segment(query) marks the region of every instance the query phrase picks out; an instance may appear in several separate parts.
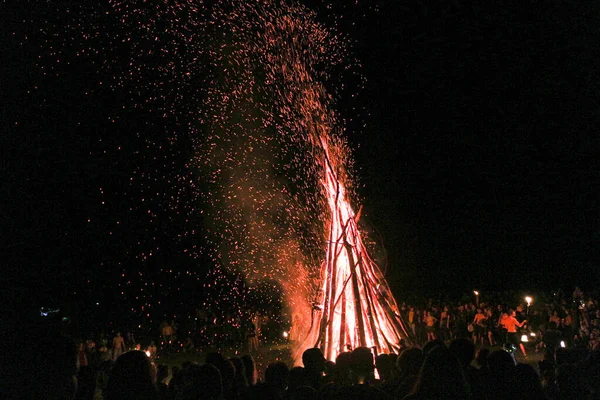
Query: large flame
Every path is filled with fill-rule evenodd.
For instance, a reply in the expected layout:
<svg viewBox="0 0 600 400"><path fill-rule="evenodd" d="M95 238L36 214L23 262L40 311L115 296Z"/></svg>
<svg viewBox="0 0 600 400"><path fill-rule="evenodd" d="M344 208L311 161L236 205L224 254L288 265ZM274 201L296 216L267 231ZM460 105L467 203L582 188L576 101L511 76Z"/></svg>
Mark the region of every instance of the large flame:
<svg viewBox="0 0 600 400"><path fill-rule="evenodd" d="M345 188L335 170L344 167L332 165L327 136L321 136L320 141L323 151L320 163L323 170L322 186L327 197L330 213L329 228L327 234L326 258L322 265L322 283L321 304L315 306L313 314L313 326L303 347L320 347L328 360L335 360L338 354L361 346L372 348L378 353L396 351L400 346L400 339L407 336L396 302L378 265L370 258L357 225L360 213L356 214L347 199Z"/></svg>
<svg viewBox="0 0 600 400"><path fill-rule="evenodd" d="M311 144L320 176L321 192L326 198L329 214L325 229L325 259L321 266L321 289L319 298L313 308L311 325L305 340L297 350L295 357L297 360L301 351L309 347L320 347L327 359L334 360L339 353L362 346L372 348L378 353L395 351L399 348L401 338L407 337L396 302L380 269L369 255L357 224L361 213L356 214L351 206L344 182L346 176L344 162L347 150L336 137L335 130L339 125L329 105L329 98L322 83L315 79L311 69L311 61L297 45L301 40L286 40L287 34L293 38L302 30L300 21L287 15L282 15L265 30L277 49L273 52L280 75L289 91L281 95L288 100L283 103L283 109L290 108L289 112L300 117L294 124L293 130L301 131Z"/></svg>

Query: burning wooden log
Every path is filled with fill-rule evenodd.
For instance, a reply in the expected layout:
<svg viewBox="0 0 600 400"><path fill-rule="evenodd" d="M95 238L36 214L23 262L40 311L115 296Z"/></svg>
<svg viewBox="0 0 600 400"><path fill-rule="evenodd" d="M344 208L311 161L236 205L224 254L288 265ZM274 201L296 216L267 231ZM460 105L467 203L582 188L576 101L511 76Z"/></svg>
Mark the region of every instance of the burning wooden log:
<svg viewBox="0 0 600 400"><path fill-rule="evenodd" d="M382 273L377 265L370 257L364 244L357 224L361 216L362 206L355 215L346 197L344 186L339 180L329 156L327 143L324 137L318 141L322 146L324 176L323 183L330 210L329 228L325 261L322 266L322 313L313 316L320 319L313 322L313 333L309 333L307 347L320 347L327 359L334 360L340 352L346 351L347 347L354 348L361 346L375 348L378 353L395 351L400 349L400 339L408 339L408 333L401 319L399 310Z"/></svg>

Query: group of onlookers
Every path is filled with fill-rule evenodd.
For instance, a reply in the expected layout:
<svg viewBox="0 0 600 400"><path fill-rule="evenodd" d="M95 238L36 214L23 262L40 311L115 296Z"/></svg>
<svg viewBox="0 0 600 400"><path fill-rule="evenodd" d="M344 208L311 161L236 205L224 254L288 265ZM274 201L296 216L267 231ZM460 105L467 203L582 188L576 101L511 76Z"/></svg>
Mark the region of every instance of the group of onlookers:
<svg viewBox="0 0 600 400"><path fill-rule="evenodd" d="M600 351L581 348L557 348L552 355L547 348L544 360L536 364L516 363L512 353L501 348L476 347L472 340L465 338L454 339L447 344L439 340L428 341L423 347L405 347L396 354L374 354L372 349L363 347L339 354L334 362L325 360L320 349L312 348L303 352L300 365L292 367L281 361L272 362L260 374L251 356L227 358L220 353L208 353L204 363L184 362L181 368L155 364L144 352L135 350L125 352L114 361L106 360L97 367L92 365L78 367L76 344L62 335L46 338L47 351L28 355L27 362L17 366L24 378L11 390L4 392L6 398L48 399L107 400L123 399L136 400L201 400L282 400L307 399L311 400L364 399L370 400L415 399L448 399L499 400L538 399L557 400L574 399L591 400L600 398Z"/></svg>
<svg viewBox="0 0 600 400"><path fill-rule="evenodd" d="M335 361L326 361L319 349L307 349L296 367L285 357L264 367L256 365L251 355L229 358L217 352L208 354L203 365L185 361L181 367L162 365L153 341L142 349L132 333L116 334L109 340L75 342L51 329L36 327L30 331L29 341L35 345L26 347L12 362L5 358L3 369L8 371L5 398L84 399L221 399L225 400L264 399L512 399L600 399L600 351L597 343L600 315L597 299L576 289L572 296L557 293L545 298L537 296L535 305L483 297L480 302L445 303L428 300L421 306L405 303L401 305L401 315L409 333L399 354L374 354L372 349L362 347L339 354ZM522 343L523 334L530 342L526 350L541 352L543 361L534 362L515 351ZM161 328L162 347L175 335ZM242 346L233 354L241 354Z"/></svg>
<svg viewBox="0 0 600 400"><path fill-rule="evenodd" d="M600 309L597 298L576 288L572 295L556 292L549 295L542 294L535 298L519 297L515 292L493 293L481 297L481 302L478 295L462 302L428 300L424 301L402 303L400 307L403 321L409 336L414 343L422 344L430 340L437 339L447 342L453 339L465 337L471 338L476 344L492 346L498 344L515 343L515 335L510 335L518 332L519 342L522 335L528 336L528 341L535 342L539 350L543 344L544 335L550 330L559 332L566 346L586 347L592 350L598 349L598 338L600 334Z"/></svg>

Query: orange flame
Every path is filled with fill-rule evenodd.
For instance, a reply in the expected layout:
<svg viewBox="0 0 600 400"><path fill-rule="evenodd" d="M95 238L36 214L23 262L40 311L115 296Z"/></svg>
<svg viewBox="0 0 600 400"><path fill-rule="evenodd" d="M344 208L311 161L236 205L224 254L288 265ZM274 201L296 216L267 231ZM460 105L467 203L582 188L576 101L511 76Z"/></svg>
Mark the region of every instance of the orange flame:
<svg viewBox="0 0 600 400"><path fill-rule="evenodd" d="M335 171L329 151L327 138L321 137L323 152L322 166L324 170L323 184L331 214L327 243L326 259L322 265L322 303L320 319L313 327L308 337L308 342L322 349L326 359L333 360L340 353L360 346L374 348L377 353L396 351L400 346L400 339L408 336L401 321L399 310L383 275L378 266L369 256L357 225L359 215L355 214L346 196L345 188Z"/></svg>
<svg viewBox="0 0 600 400"><path fill-rule="evenodd" d="M339 141L334 131L338 125L334 114L329 107L330 98L322 84L312 77L310 60L306 60L306 54L294 48L295 41L285 41L281 32L289 32L292 37L299 30L298 21L284 14L276 23L267 27L267 37L275 38L277 65L281 66L279 71L289 90L281 95L289 100L285 106L291 114L302 116L295 123L295 130L301 132L310 142L317 156L317 167L321 172L322 191L326 197L329 215L325 231L326 256L321 266L321 277L322 281L318 303L313 307L311 324L305 339L297 349L294 359L298 360L302 351L310 347L320 347L327 359L334 360L339 353L362 346L372 348L378 353L396 351L400 346L400 339L409 337L400 318L398 306L378 265L370 258L357 224L359 217L352 209L346 192L344 157L345 147Z"/></svg>

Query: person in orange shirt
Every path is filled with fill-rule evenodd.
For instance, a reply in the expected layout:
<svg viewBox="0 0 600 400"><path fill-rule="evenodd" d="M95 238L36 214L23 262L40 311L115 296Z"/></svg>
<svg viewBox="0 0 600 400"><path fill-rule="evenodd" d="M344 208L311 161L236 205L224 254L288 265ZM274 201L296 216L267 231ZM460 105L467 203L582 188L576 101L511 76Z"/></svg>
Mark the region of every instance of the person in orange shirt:
<svg viewBox="0 0 600 400"><path fill-rule="evenodd" d="M408 315L408 319L409 325L414 336L416 337L416 324L415 311L413 306L410 306L410 309Z"/></svg>
<svg viewBox="0 0 600 400"><path fill-rule="evenodd" d="M167 323L162 329L163 340L167 343L170 343L174 334L174 330L172 326Z"/></svg>
<svg viewBox="0 0 600 400"><path fill-rule="evenodd" d="M431 311L427 311L424 321L426 323L427 329L427 341L431 341L436 340L435 330L436 326L435 325L438 320L438 319L434 317Z"/></svg>
<svg viewBox="0 0 600 400"><path fill-rule="evenodd" d="M560 330L562 323L561 319L559 316L557 311L554 311L550 317L548 322L552 322L556 323L557 326Z"/></svg>
<svg viewBox="0 0 600 400"><path fill-rule="evenodd" d="M515 310L511 310L509 314L505 313L502 317L500 323L504 326L507 331L507 339L509 343L519 347L524 356L527 356L524 346L520 339L516 327L522 328L527 322L527 320L520 322L515 318L516 314Z"/></svg>

